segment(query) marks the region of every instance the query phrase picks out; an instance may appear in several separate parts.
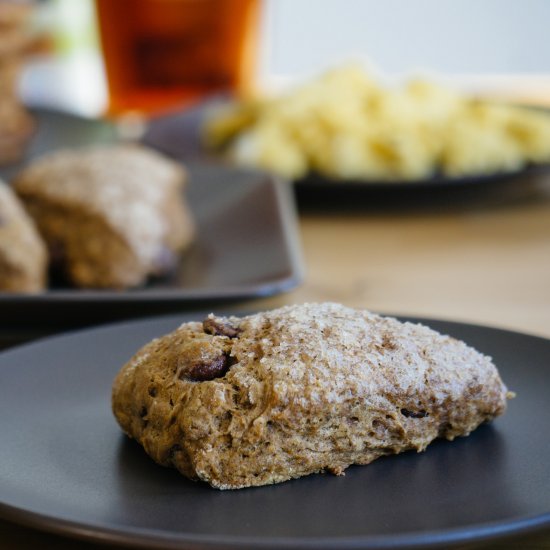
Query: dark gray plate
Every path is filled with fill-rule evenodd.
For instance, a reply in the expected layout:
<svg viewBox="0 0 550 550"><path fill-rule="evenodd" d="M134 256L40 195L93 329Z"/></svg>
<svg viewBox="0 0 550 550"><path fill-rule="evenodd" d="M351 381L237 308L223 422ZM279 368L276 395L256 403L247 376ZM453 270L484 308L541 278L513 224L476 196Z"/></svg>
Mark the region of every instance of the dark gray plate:
<svg viewBox="0 0 550 550"><path fill-rule="evenodd" d="M518 393L505 416L454 442L437 441L423 454L407 453L377 460L369 466L349 468L344 478L320 474L269 487L221 492L201 483L194 483L152 462L138 445L123 436L110 413L110 385L118 369L141 345L192 317L188 315L145 320L93 329L53 338L0 354L0 517L29 526L80 538L146 547L201 549L355 549L435 547L488 539L550 526L550 440L548 434L550 371L550 340L495 329L440 321L424 321L436 329L462 339L494 357L508 386Z"/></svg>
<svg viewBox="0 0 550 550"><path fill-rule="evenodd" d="M125 292L81 290L57 286L42 294L30 296L0 293L0 326L39 324L61 325L98 322L130 316L172 312L204 301L241 299L271 295L291 289L302 280L301 256L296 227L293 197L288 187L273 177L262 172L210 165L195 162L187 165L191 176L187 195L197 223L197 237L192 247L183 257L174 276L151 281L146 287ZM29 152L29 157L63 146L114 141L114 132L109 123L82 119L58 113L39 112L37 134ZM2 170L0 174L9 177L18 171L16 166Z"/></svg>

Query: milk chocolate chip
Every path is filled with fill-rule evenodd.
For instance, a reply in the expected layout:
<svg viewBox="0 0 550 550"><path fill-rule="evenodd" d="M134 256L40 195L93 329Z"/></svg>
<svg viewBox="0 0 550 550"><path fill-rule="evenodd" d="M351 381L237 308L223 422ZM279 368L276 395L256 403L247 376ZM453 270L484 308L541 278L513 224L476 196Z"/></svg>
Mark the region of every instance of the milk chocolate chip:
<svg viewBox="0 0 550 550"><path fill-rule="evenodd" d="M423 410L417 411L411 411L407 409L404 408L400 411L403 416L411 418L422 418L427 417L429 413Z"/></svg>
<svg viewBox="0 0 550 550"><path fill-rule="evenodd" d="M219 377L223 377L231 365L235 364L235 359L231 357L225 352L217 357L202 361L198 361L190 365L191 366L180 373L180 378L199 382L211 380Z"/></svg>

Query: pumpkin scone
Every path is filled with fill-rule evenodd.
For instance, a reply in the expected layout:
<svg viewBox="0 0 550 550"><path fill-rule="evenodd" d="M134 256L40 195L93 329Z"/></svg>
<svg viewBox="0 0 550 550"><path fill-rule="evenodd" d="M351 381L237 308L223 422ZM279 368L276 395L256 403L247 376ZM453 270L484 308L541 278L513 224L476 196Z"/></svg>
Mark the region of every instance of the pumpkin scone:
<svg viewBox="0 0 550 550"><path fill-rule="evenodd" d="M40 237L32 220L27 214L17 197L7 185L0 180L0 292L17 292L32 293L44 290L47 277L47 253L45 244Z"/></svg>
<svg viewBox="0 0 550 550"><path fill-rule="evenodd" d="M142 285L149 276L167 274L178 264L180 252L190 244L194 232L192 219L183 193L186 177L183 166L145 147L134 145L111 145L59 151L45 155L34 161L16 177L14 187L37 224L51 251L52 262L60 267L75 286L95 288L128 288Z"/></svg>
<svg viewBox="0 0 550 550"><path fill-rule="evenodd" d="M147 344L121 369L113 384L112 405L117 421L128 436L136 439L153 459L161 465L175 467L188 478L204 480L218 489L233 489L270 484L324 471L340 475L351 464L366 464L382 456L410 450L423 451L437 436L454 440L504 412L509 394L490 358L454 338L440 334L426 327L330 303L289 306L240 318L210 316L202 322L187 322L171 333Z"/></svg>

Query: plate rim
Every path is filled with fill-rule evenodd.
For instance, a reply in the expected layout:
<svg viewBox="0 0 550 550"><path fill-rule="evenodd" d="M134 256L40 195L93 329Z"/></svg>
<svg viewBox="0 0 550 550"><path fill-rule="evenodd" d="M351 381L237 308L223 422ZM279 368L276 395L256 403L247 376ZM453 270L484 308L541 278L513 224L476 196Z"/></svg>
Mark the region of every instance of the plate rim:
<svg viewBox="0 0 550 550"><path fill-rule="evenodd" d="M550 512L526 517L513 522L501 521L480 523L469 527L395 535L353 536L345 537L271 537L224 535L163 534L161 530L121 527L114 529L76 521L66 520L30 511L0 502L0 518L16 525L51 534L94 543L111 544L162 550L182 549L191 550L381 550L406 550L418 548L446 548L467 543L497 541L504 538L550 530Z"/></svg>
<svg viewBox="0 0 550 550"><path fill-rule="evenodd" d="M478 186L486 186L502 184L516 178L529 177L550 173L550 162L546 163L527 163L522 166L512 170L477 174L467 174L460 176L445 176L444 174L436 173L425 179L413 179L409 180L403 179L373 180L365 179L334 179L320 174L312 173L298 180L294 181L294 185L300 190L333 190L340 189L344 191L358 190L360 189L380 192L387 191L450 189L466 189Z"/></svg>

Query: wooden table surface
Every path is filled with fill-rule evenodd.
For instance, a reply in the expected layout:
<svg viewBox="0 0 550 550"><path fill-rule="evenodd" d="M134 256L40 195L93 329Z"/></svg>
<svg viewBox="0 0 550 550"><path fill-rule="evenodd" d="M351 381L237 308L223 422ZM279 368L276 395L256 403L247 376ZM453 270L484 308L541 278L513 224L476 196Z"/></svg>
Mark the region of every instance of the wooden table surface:
<svg viewBox="0 0 550 550"><path fill-rule="evenodd" d="M253 307L275 307L280 304L330 300L383 313L410 315L489 325L550 337L550 175L539 176L508 184L502 194L493 187L489 193L480 193L481 189L470 189L468 193L447 193L430 201L400 202L393 207L380 198L375 205L366 208L354 207L356 202L300 209L300 227L306 272L305 283L289 294L256 303Z"/></svg>
<svg viewBox="0 0 550 550"><path fill-rule="evenodd" d="M305 282L291 293L242 305L247 308L266 308L307 301L333 301L386 313L411 315L484 324L550 337L550 177L522 181L505 192L474 192L458 196L451 194L437 200L405 201L383 200L372 203L368 196L350 201L333 201L300 210L300 228L306 271ZM67 539L0 522L0 549L37 549L73 548L75 543ZM483 546L492 549L513 549L550 550L550 530ZM87 549L106 547L87 543L78 546Z"/></svg>

